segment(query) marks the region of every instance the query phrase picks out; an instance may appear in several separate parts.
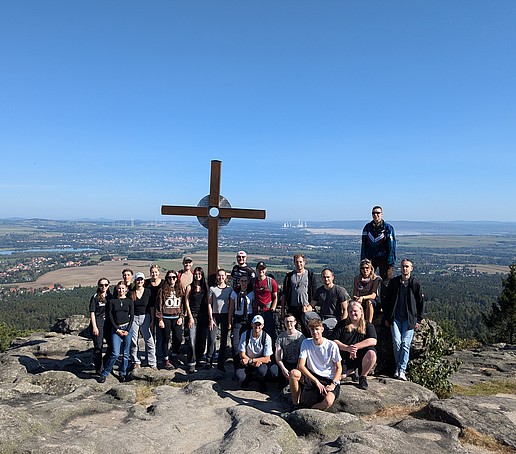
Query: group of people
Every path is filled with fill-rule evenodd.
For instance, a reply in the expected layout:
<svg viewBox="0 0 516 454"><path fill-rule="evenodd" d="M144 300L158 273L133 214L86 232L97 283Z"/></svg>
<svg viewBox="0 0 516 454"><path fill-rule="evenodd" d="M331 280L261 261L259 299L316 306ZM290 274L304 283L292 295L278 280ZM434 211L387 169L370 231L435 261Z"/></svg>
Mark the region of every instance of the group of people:
<svg viewBox="0 0 516 454"><path fill-rule="evenodd" d="M203 367L215 367L224 372L230 338L235 377L245 389L252 380L257 380L261 391L265 391L267 378L274 377L283 386L289 383L294 406L299 405L301 386L312 387L318 392L319 400L314 408L325 409L332 405L339 393L341 380L350 375L362 390L368 388L367 376L374 368L376 361L376 331L372 320L381 317L381 322L391 329L396 363L395 378L405 380L412 336L424 316L424 303L419 282L412 275L413 263L405 258L401 263L401 275L394 277L396 243L394 229L384 221L381 206L372 208L372 220L363 228L360 269L353 282L352 296L341 286L334 283L335 275L329 267L321 271L322 285L318 285L316 275L305 267L304 254L294 254L294 269L285 276L281 293L273 276L269 274L265 262L259 261L254 269L248 265L246 251L239 251L230 274L224 269L217 270L215 286L209 286L202 267L193 268L192 257L184 257L181 271L168 270L161 281L159 266L151 265L149 279L142 274L124 268L121 281L116 284L113 297L109 291L109 279L99 279L97 290L90 303L91 324L94 343L94 363L99 382L105 381L121 352L124 356L119 369L119 380L128 380L129 358L133 368L141 367L138 351L138 334L143 336L148 367L155 369L159 366L170 369L180 366L178 357L184 334L187 339L186 367L190 374L201 368L201 359L205 359ZM282 320L284 331L277 329L277 318ZM102 356L103 337L107 344L107 352Z"/></svg>

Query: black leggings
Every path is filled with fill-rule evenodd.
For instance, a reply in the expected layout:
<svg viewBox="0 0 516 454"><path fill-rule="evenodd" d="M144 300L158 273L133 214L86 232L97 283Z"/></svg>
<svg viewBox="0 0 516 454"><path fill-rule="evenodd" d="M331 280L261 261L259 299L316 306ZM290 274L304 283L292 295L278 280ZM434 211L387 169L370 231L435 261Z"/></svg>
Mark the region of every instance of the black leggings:
<svg viewBox="0 0 516 454"><path fill-rule="evenodd" d="M165 325L164 329L161 329L162 337L162 348L164 356L168 357L170 337L172 331L172 356L178 355L182 341L182 335L183 325L178 325L179 317L174 319L164 318L162 319Z"/></svg>

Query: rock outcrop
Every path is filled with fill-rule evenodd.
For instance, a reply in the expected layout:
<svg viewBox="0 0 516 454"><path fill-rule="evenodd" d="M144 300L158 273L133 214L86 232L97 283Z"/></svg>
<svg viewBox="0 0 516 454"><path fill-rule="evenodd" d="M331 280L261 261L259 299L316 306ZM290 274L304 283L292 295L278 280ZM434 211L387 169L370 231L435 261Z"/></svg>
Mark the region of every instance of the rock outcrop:
<svg viewBox="0 0 516 454"><path fill-rule="evenodd" d="M351 380L343 383L341 395L330 412L307 409L292 411L287 392L278 390L275 383L269 384L269 391L263 395L252 388L243 390L231 378L230 365L226 374L212 368L189 375L183 369L154 371L146 367L134 371L132 382L120 384L113 374L102 384L97 383L93 374L91 342L86 338L68 334L48 333L17 339L9 350L0 356L0 453L110 453L114 452L235 453L331 453L352 451L359 453L470 453L469 447L461 445L459 435L464 428L472 428L496 438L501 445L516 448L515 429L516 400L514 395L483 398L458 397L441 401L431 392L413 383L397 381L386 377L371 377L368 391L360 390ZM488 351L492 360L488 362L507 375L515 374L514 350ZM475 361L482 362L481 356L475 356Z"/></svg>

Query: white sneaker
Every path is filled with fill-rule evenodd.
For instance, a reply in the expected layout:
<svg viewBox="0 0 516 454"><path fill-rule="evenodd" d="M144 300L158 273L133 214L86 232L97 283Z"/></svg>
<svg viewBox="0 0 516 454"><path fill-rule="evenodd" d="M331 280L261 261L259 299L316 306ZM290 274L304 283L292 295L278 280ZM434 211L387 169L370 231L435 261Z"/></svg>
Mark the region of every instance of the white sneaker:
<svg viewBox="0 0 516 454"><path fill-rule="evenodd" d="M394 374L394 379L399 379L399 369L396 369L395 373Z"/></svg>
<svg viewBox="0 0 516 454"><path fill-rule="evenodd" d="M403 381L407 381L407 379L406 375L404 371L400 370L399 373L399 379Z"/></svg>

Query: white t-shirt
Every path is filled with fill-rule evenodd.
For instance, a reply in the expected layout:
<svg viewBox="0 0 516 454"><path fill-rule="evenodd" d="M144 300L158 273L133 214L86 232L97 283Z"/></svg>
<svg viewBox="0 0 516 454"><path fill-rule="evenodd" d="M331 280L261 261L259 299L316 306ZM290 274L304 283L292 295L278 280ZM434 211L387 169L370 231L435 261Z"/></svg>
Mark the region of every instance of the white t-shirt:
<svg viewBox="0 0 516 454"><path fill-rule="evenodd" d="M312 372L322 377L333 379L336 371L336 363L341 361L341 356L337 344L330 340L323 338L323 343L320 345L316 345L313 340L313 338L303 340L299 357L301 359L306 359L306 367Z"/></svg>
<svg viewBox="0 0 516 454"><path fill-rule="evenodd" d="M229 307L229 298L232 292L232 288L228 286L221 288L214 286L210 287L209 294L210 301L212 301L212 309L214 314L224 314L228 313Z"/></svg>
<svg viewBox="0 0 516 454"><path fill-rule="evenodd" d="M256 340L252 334L252 329L249 338L249 342L246 347L246 340L247 332L243 333L240 339L239 346L239 351L244 353L250 358L258 358L264 356L271 356L273 352L272 347L272 342L271 337L267 334L265 334L265 345L261 344L263 336L261 332L260 335Z"/></svg>

